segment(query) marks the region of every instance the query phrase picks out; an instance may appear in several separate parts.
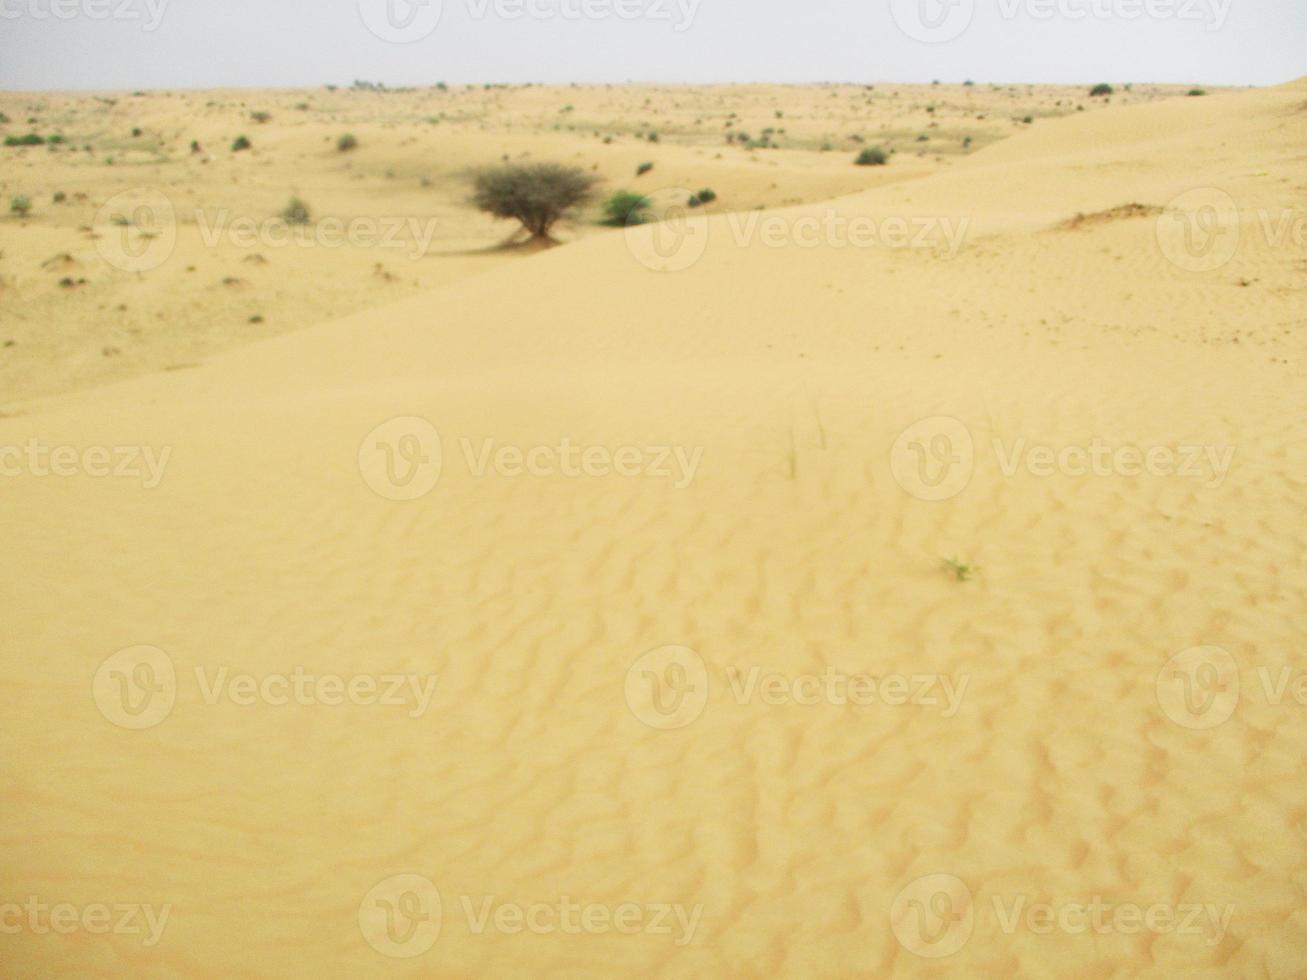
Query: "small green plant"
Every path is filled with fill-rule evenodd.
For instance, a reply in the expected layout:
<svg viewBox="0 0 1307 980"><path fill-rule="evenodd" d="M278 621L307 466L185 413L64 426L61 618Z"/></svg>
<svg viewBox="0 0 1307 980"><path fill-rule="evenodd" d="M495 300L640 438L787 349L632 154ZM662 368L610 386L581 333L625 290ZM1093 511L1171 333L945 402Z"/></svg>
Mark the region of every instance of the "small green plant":
<svg viewBox="0 0 1307 980"><path fill-rule="evenodd" d="M1035 118L1031 115L1026 115L1028 116L1023 117L1022 122L1028 125L1033 124Z"/></svg>
<svg viewBox="0 0 1307 980"><path fill-rule="evenodd" d="M305 225L311 222L311 214L308 205L297 197L292 197L281 214L282 218L290 225Z"/></svg>
<svg viewBox="0 0 1307 980"><path fill-rule="evenodd" d="M252 142L245 136L241 134L233 143L231 149L232 153L248 150L252 148Z"/></svg>
<svg viewBox="0 0 1307 980"><path fill-rule="evenodd" d="M654 163L650 162L644 162L638 165L636 175L640 177L654 169Z"/></svg>
<svg viewBox="0 0 1307 980"><path fill-rule="evenodd" d="M133 128L130 135L134 138L140 138L143 134L143 130L140 128Z"/></svg>
<svg viewBox="0 0 1307 980"><path fill-rule="evenodd" d="M944 560L944 565L954 573L957 581L962 582L969 581L974 575L979 573L980 567L963 562L957 558Z"/></svg>
<svg viewBox="0 0 1307 980"><path fill-rule="evenodd" d="M647 137L648 142L655 143L659 142L659 134L656 132L650 132Z"/></svg>
<svg viewBox="0 0 1307 980"><path fill-rule="evenodd" d="M642 224L649 221L648 209L652 203L649 198L634 192L621 190L614 193L603 203L603 210L605 215L604 224L621 227Z"/></svg>
<svg viewBox="0 0 1307 980"><path fill-rule="evenodd" d="M251 113L252 120L259 124L265 124L271 120L272 118L271 114L265 111L256 111Z"/></svg>
<svg viewBox="0 0 1307 980"><path fill-rule="evenodd" d="M9 136L5 138L5 146L10 147L32 146L45 144L45 139L38 134L34 133L29 133L23 136Z"/></svg>
<svg viewBox="0 0 1307 980"><path fill-rule="evenodd" d="M1092 88L1089 93L1090 97L1094 97L1111 96L1114 92L1114 88L1110 84L1104 83L1099 83Z"/></svg>
<svg viewBox="0 0 1307 980"><path fill-rule="evenodd" d="M879 146L865 148L861 151L855 161L857 166L880 166L885 165L888 161L888 157L885 151Z"/></svg>
<svg viewBox="0 0 1307 980"><path fill-rule="evenodd" d="M706 188L699 191L697 195L696 195L701 203L706 204L710 203L716 200L718 195L715 191L710 188Z"/></svg>
<svg viewBox="0 0 1307 980"><path fill-rule="evenodd" d="M337 148L339 152L348 152L357 148L359 144L357 139L353 134L347 133L340 136L337 142Z"/></svg>
<svg viewBox="0 0 1307 980"><path fill-rule="evenodd" d="M67 199L66 193L62 191L56 191L53 195L52 199L53 203L58 204L64 203Z"/></svg>
<svg viewBox="0 0 1307 980"><path fill-rule="evenodd" d="M29 197L25 195L19 194L12 198L10 204L10 211L20 217L25 217L30 213L32 205Z"/></svg>
<svg viewBox="0 0 1307 980"><path fill-rule="evenodd" d="M1192 97L1199 97L1204 96L1207 94L1206 90L1199 88L1195 88L1187 91L1187 96Z"/></svg>

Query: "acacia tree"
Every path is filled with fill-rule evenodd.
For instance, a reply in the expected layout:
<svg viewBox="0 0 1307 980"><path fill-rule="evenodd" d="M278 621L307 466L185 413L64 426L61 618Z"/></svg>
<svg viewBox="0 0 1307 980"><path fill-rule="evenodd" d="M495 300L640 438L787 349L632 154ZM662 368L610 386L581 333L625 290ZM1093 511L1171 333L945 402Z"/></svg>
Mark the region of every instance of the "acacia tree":
<svg viewBox="0 0 1307 980"><path fill-rule="evenodd" d="M534 239L549 240L551 227L571 209L589 200L593 194L597 178L579 168L555 163L506 164L482 169L474 174L474 190L472 201L475 206L497 217L518 219Z"/></svg>

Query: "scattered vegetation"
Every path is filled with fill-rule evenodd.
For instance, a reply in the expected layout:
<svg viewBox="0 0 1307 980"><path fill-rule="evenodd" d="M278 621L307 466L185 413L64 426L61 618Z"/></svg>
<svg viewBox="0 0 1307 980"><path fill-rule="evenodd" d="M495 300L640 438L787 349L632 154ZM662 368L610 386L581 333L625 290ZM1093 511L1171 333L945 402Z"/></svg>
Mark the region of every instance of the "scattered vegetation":
<svg viewBox="0 0 1307 980"><path fill-rule="evenodd" d="M612 226L622 227L643 224L650 220L648 210L652 203L649 198L634 192L622 190L614 193L602 204L605 216L603 223Z"/></svg>
<svg viewBox="0 0 1307 980"><path fill-rule="evenodd" d="M709 188L705 188L689 198L688 206L692 208L708 204L717 199L717 195L715 191Z"/></svg>
<svg viewBox="0 0 1307 980"><path fill-rule="evenodd" d="M979 573L980 567L963 562L957 558L944 560L944 565L954 573L957 581L962 582L969 581L974 575Z"/></svg>
<svg viewBox="0 0 1307 980"><path fill-rule="evenodd" d="M292 197L281 214L282 218L290 225L305 225L310 223L311 217L309 206L298 197Z"/></svg>
<svg viewBox="0 0 1307 980"><path fill-rule="evenodd" d="M337 149L341 152L348 152L357 148L359 144L357 139L353 134L347 133L340 136L337 142Z"/></svg>
<svg viewBox="0 0 1307 980"><path fill-rule="evenodd" d="M534 238L548 240L551 227L570 210L592 198L597 178L577 167L548 162L509 164L484 168L474 173L472 204L496 217L517 219Z"/></svg>
<svg viewBox="0 0 1307 980"><path fill-rule="evenodd" d="M242 135L236 138L231 147L232 152L239 152L251 149L253 144L246 136Z"/></svg>
<svg viewBox="0 0 1307 980"><path fill-rule="evenodd" d="M7 136L5 139L5 146L10 147L44 145L45 139L37 133L29 133L23 136Z"/></svg>
<svg viewBox="0 0 1307 980"><path fill-rule="evenodd" d="M861 151L855 161L858 166L881 166L887 164L888 160L888 156L881 146L866 147Z"/></svg>

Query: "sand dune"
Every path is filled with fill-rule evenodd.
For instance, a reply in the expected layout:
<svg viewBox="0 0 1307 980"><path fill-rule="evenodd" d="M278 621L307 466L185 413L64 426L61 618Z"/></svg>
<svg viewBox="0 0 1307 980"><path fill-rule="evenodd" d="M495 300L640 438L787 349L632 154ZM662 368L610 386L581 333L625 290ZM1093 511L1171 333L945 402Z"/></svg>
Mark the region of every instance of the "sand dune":
<svg viewBox="0 0 1307 980"><path fill-rule="evenodd" d="M12 406L0 423L0 446L78 447L68 476L42 475L26 449L3 481L3 895L170 907L163 936L6 935L6 976L823 976L1295 977L1307 969L1303 892L1304 653L1307 552L1300 531L1307 470L1303 366L1307 83L1275 89L1124 107L1050 120L923 177L820 203L599 234L310 329L235 348L191 367ZM406 679L393 703L239 700L216 679L301 672ZM441 927L386 933L386 909L434 911L421 878L439 890ZM1076 927L1093 903L1144 910L1148 926ZM89 448L136 452L125 476L92 477ZM1201 711L1174 690L1218 672ZM864 704L847 696L858 675L876 678ZM156 700L113 699L136 684L156 687Z"/></svg>

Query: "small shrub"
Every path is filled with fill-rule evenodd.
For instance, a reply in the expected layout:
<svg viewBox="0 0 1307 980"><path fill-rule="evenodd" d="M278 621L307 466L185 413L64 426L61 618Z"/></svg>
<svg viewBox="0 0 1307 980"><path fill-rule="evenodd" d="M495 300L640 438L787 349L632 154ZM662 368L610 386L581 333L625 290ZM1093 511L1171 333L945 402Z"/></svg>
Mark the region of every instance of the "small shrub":
<svg viewBox="0 0 1307 980"><path fill-rule="evenodd" d="M650 162L644 162L638 165L636 176L641 176L646 174L654 169L654 163Z"/></svg>
<svg viewBox="0 0 1307 980"><path fill-rule="evenodd" d="M20 217L25 217L30 213L32 205L30 199L25 195L20 194L13 197L10 203L10 211Z"/></svg>
<svg viewBox="0 0 1307 980"><path fill-rule="evenodd" d="M597 178L577 167L548 162L509 164L484 168L474 173L472 204L496 217L517 219L537 239L548 239L550 228L571 209L591 198Z"/></svg>
<svg viewBox="0 0 1307 980"><path fill-rule="evenodd" d="M338 151L343 152L348 152L357 148L359 144L357 138L352 134L346 133L339 137L337 144Z"/></svg>
<svg viewBox="0 0 1307 980"><path fill-rule="evenodd" d="M265 124L270 121L272 117L271 114L265 111L256 111L251 113L252 120L259 124Z"/></svg>
<svg viewBox="0 0 1307 980"><path fill-rule="evenodd" d="M202 148L198 140L192 140L190 146L190 153L194 155L202 153Z"/></svg>
<svg viewBox="0 0 1307 980"><path fill-rule="evenodd" d="M1207 94L1206 90L1199 88L1195 88L1187 91L1187 96L1192 97L1199 97L1204 96Z"/></svg>
<svg viewBox="0 0 1307 980"><path fill-rule="evenodd" d="M698 192L697 196L702 203L705 204L711 203L717 199L717 195L715 191L709 188L706 188Z"/></svg>
<svg viewBox="0 0 1307 980"><path fill-rule="evenodd" d="M66 193L62 191L58 191L53 194L52 201L55 204L59 204L64 203L67 199Z"/></svg>
<svg viewBox="0 0 1307 980"><path fill-rule="evenodd" d="M48 143L52 145L60 145L67 142L66 137L61 134L54 134L48 138Z"/></svg>
<svg viewBox="0 0 1307 980"><path fill-rule="evenodd" d="M292 197L281 214L282 218L290 225L305 225L310 223L311 217L310 210L307 204L297 197Z"/></svg>
<svg viewBox="0 0 1307 980"><path fill-rule="evenodd" d="M605 215L604 224L615 226L628 226L646 223L649 219L648 210L652 202L646 197L637 193L626 191L617 191L603 203L603 208Z"/></svg>
<svg viewBox="0 0 1307 980"><path fill-rule="evenodd" d="M5 146L9 147L42 145L46 141L39 134L33 133L29 133L23 136L8 136L5 140Z"/></svg>
<svg viewBox="0 0 1307 980"><path fill-rule="evenodd" d="M232 143L231 152L239 152L251 149L252 145L251 141L245 136L241 135Z"/></svg>
<svg viewBox="0 0 1307 980"><path fill-rule="evenodd" d="M1114 92L1114 88L1110 84L1104 83L1099 83L1092 88L1089 93L1090 97L1111 96Z"/></svg>
<svg viewBox="0 0 1307 980"><path fill-rule="evenodd" d="M130 135L134 138L138 138L142 136L143 132L142 128L133 128Z"/></svg>
<svg viewBox="0 0 1307 980"><path fill-rule="evenodd" d="M656 132L650 132L647 138L649 142L654 143L659 142L659 134Z"/></svg>
<svg viewBox="0 0 1307 980"><path fill-rule="evenodd" d="M1023 118L1022 122L1028 125L1034 123L1034 116L1028 115Z"/></svg>
<svg viewBox="0 0 1307 980"><path fill-rule="evenodd" d="M878 146L864 148L860 153L855 161L857 166L878 166L885 165L888 161L888 157L884 150Z"/></svg>

